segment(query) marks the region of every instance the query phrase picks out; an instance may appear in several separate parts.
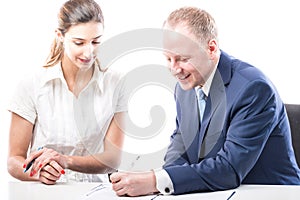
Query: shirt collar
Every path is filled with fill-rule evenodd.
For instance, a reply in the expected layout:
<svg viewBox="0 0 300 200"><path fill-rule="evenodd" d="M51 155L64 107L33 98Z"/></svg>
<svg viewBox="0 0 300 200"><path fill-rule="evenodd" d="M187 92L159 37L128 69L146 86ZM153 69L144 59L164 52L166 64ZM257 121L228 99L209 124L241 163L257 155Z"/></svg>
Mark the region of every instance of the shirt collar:
<svg viewBox="0 0 300 200"><path fill-rule="evenodd" d="M41 87L42 87L48 83L48 82L56 79L60 79L65 81L61 67L61 63L60 62L55 65L51 67L44 67L43 69L43 73L41 75Z"/></svg>
<svg viewBox="0 0 300 200"><path fill-rule="evenodd" d="M63 82L66 83L61 66L61 62L60 62L55 65L51 67L48 67L44 70L46 70L45 75L42 77L41 86L42 87L50 81L57 79L59 79ZM101 92L104 88L103 78L104 72L100 71L99 67L96 65L95 64L93 75L91 79L88 84L89 85L95 81L96 81L97 84Z"/></svg>
<svg viewBox="0 0 300 200"><path fill-rule="evenodd" d="M196 94L198 94L197 91L200 87L206 96L206 98L209 94L210 89L212 82L214 76L217 68L218 63L217 63L214 68L212 72L209 77L205 83L202 87L202 89L200 86L196 86L195 88Z"/></svg>
<svg viewBox="0 0 300 200"><path fill-rule="evenodd" d="M98 65L95 65L93 75L89 83L89 84L95 81L96 81L97 84L101 92L102 91L104 90L104 78L103 80L104 73L102 70L101 72Z"/></svg>

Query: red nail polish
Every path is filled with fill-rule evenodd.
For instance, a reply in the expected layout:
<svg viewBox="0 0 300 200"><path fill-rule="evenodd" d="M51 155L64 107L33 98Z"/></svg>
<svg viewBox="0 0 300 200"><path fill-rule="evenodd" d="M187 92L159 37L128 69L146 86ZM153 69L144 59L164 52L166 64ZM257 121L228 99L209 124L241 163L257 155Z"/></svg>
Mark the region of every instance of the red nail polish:
<svg viewBox="0 0 300 200"><path fill-rule="evenodd" d="M30 177L34 176L33 175L33 172L30 172Z"/></svg>
<svg viewBox="0 0 300 200"><path fill-rule="evenodd" d="M61 174L65 174L65 171L63 170L61 170Z"/></svg>
<svg viewBox="0 0 300 200"><path fill-rule="evenodd" d="M26 164L25 165L24 163L23 168L26 168Z"/></svg>
<svg viewBox="0 0 300 200"><path fill-rule="evenodd" d="M40 164L39 167L40 169L42 166L42 164Z"/></svg>

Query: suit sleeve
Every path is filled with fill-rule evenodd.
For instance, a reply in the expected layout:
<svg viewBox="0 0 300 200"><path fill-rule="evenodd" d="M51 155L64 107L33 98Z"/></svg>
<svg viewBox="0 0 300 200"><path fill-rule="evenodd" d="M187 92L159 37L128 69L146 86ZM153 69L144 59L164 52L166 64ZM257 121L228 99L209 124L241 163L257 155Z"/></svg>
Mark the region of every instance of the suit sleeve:
<svg viewBox="0 0 300 200"><path fill-rule="evenodd" d="M246 84L246 86L236 91L238 95L233 101L233 104L227 112L225 123L223 130L226 132L223 146L215 156L203 159L199 163L191 164L184 162L182 157L171 165L165 165L164 169L167 171L174 185L174 193L178 194L196 191L213 191L231 189L239 186L248 173L256 163L278 119L277 97L272 87L265 80L256 80ZM176 132L173 136L169 151L174 150L178 152L182 150L180 137L180 133ZM167 156L172 154L168 152Z"/></svg>
<svg viewBox="0 0 300 200"><path fill-rule="evenodd" d="M165 161L164 167L171 166L182 165L188 162L187 159L186 153L185 152L185 148L183 144L181 133L178 128L178 125L176 125L177 127L171 137L171 141L164 159ZM178 124L177 120L176 119L176 124Z"/></svg>

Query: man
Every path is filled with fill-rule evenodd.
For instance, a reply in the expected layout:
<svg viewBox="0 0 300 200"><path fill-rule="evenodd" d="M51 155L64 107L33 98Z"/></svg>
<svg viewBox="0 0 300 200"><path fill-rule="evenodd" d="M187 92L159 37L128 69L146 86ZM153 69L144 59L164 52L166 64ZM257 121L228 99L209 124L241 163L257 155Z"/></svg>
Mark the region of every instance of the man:
<svg viewBox="0 0 300 200"><path fill-rule="evenodd" d="M177 126L171 138L171 142L166 154L163 169L140 173L115 173L110 176L114 189L118 195L137 196L159 192L163 194L179 194L192 192L215 191L235 188L242 184L300 184L300 171L296 162L292 146L290 129L284 105L272 83L256 68L247 63L234 58L219 49L217 28L214 19L206 11L191 7L186 7L174 11L170 14L164 25L164 54L167 59L170 70L178 81L175 92L177 115L176 122Z"/></svg>

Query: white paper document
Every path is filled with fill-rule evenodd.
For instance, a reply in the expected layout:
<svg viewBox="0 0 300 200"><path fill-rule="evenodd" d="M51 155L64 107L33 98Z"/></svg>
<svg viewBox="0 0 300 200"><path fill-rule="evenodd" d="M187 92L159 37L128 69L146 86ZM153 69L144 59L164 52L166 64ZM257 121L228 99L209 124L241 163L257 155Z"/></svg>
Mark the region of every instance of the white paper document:
<svg viewBox="0 0 300 200"><path fill-rule="evenodd" d="M157 195L153 195L136 197L120 197L115 194L115 191L112 190L112 188L111 184L99 184L99 185L93 188L85 194L84 195L82 199L85 200L97 200L106 199L111 200L118 199L116 200L123 199L127 199L148 200L152 199L154 200L158 200Z"/></svg>
<svg viewBox="0 0 300 200"><path fill-rule="evenodd" d="M181 195L165 195L167 196L159 195L152 195L136 197L120 197L116 195L112 188L111 184L99 184L99 185L93 188L83 195L82 200L103 200L101 199L108 200L112 200L116 199L118 200L122 199L127 200L131 199L136 200L166 200L187 199L191 200L195 199L200 200L198 199L205 200L227 200L229 196L230 197L233 192L233 190L215 192L203 193L196 193ZM230 200L234 200L235 195L230 198Z"/></svg>

